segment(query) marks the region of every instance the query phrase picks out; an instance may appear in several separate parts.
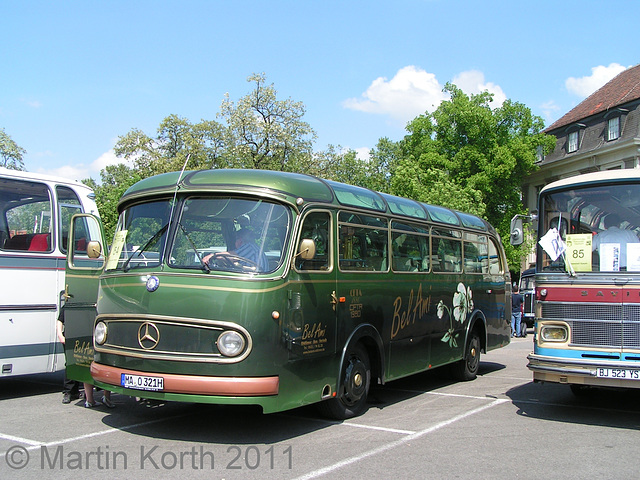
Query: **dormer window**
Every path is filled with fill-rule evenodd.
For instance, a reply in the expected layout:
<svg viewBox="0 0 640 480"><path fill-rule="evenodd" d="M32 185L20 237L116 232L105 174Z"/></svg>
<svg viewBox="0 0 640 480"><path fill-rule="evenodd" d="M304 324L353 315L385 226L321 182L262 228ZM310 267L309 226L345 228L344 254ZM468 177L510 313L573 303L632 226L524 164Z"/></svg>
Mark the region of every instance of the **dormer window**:
<svg viewBox="0 0 640 480"><path fill-rule="evenodd" d="M576 130L577 131L573 131L568 134L568 141L567 150L569 153L574 152L578 150L578 133L580 133Z"/></svg>
<svg viewBox="0 0 640 480"><path fill-rule="evenodd" d="M607 124L608 124L607 133L607 141L611 141L619 138L620 134L620 116L609 118Z"/></svg>

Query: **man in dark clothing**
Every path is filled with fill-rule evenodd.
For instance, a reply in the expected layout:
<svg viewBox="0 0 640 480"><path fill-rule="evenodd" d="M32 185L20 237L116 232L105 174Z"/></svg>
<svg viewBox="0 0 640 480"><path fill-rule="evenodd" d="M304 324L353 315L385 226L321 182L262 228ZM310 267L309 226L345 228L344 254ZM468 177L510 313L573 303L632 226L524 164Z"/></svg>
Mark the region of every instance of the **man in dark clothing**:
<svg viewBox="0 0 640 480"><path fill-rule="evenodd" d="M62 404L69 404L73 400L82 398L82 392L80 392L81 383L77 381L68 379L66 375L66 368L65 371L65 376L63 388L63 395ZM64 307L62 307L57 321L56 330L58 339L64 346L65 342L64 331Z"/></svg>
<svg viewBox="0 0 640 480"><path fill-rule="evenodd" d="M523 295L519 293L519 290L517 284L513 286L512 299L512 306L511 329L511 337L521 337L521 330L522 308L524 300Z"/></svg>

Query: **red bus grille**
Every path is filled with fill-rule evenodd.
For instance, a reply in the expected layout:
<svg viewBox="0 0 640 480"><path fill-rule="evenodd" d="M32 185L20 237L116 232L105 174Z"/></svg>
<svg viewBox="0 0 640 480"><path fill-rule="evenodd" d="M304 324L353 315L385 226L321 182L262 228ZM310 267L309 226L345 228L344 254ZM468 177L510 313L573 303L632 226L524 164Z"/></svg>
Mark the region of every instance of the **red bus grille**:
<svg viewBox="0 0 640 480"><path fill-rule="evenodd" d="M640 348L640 304L605 304L583 303L562 303L542 302L542 319L555 320L562 320L568 323L571 329L571 344L574 346L616 348Z"/></svg>

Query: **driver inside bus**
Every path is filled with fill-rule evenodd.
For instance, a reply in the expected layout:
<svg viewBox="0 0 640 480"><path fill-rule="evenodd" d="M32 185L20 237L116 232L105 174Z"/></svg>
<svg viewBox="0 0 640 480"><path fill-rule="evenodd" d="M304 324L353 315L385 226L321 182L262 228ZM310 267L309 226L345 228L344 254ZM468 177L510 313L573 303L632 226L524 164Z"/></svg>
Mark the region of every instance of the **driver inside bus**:
<svg viewBox="0 0 640 480"><path fill-rule="evenodd" d="M235 248L226 252L220 252L209 254L203 257L203 261L207 263L213 258L221 258L223 262L227 261L235 264L237 262L240 266L248 268L254 268L258 272L265 272L269 270L268 261L264 253L261 249L255 242L255 234L246 227L237 231L235 235Z"/></svg>
<svg viewBox="0 0 640 480"><path fill-rule="evenodd" d="M592 250L598 252L601 258L601 249L604 244L618 244L620 249L619 256L619 268L627 268L627 244L632 243L639 243L639 239L633 231L619 228L621 221L620 217L615 213L611 213L604 218L604 225L605 229L597 234L593 239L592 246Z"/></svg>

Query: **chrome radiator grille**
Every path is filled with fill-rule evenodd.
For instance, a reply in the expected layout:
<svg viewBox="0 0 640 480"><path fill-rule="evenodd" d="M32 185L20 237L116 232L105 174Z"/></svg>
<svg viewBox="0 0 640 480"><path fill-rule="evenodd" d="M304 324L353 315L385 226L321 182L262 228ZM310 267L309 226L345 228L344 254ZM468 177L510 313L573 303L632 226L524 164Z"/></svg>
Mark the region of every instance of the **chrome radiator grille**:
<svg viewBox="0 0 640 480"><path fill-rule="evenodd" d="M583 303L563 303L541 302L542 310L542 318L551 320L555 319L565 321L571 326L571 344L577 346L615 348L640 348L640 304L605 304Z"/></svg>

